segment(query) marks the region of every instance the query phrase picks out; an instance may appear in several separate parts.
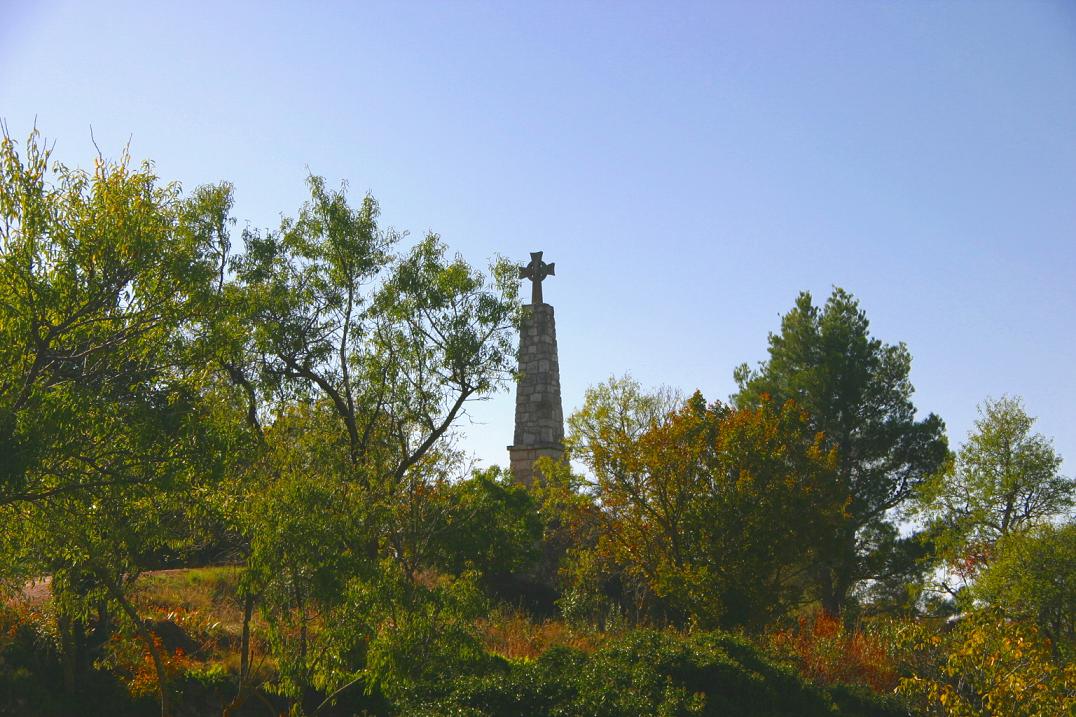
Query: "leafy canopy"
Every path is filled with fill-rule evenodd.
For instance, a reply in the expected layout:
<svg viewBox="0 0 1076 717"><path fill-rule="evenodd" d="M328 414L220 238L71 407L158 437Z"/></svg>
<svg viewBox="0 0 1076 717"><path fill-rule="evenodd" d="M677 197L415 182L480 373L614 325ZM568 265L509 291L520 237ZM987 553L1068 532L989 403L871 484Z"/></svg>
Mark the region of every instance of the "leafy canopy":
<svg viewBox="0 0 1076 717"><path fill-rule="evenodd" d="M586 428L571 437L595 477L595 495L603 517L599 550L671 608L704 624L760 626L797 600L798 574L843 508L840 497L828 491L834 458L806 428L807 415L790 402L779 408L768 401L752 409L736 409L717 403L708 405L698 392L678 409L661 417L653 410L664 398L645 394L631 379L613 380L588 394L583 408L571 420L571 426Z"/></svg>
<svg viewBox="0 0 1076 717"><path fill-rule="evenodd" d="M924 485L919 500L919 509L928 520L945 557L968 570L969 578L981 566L989 562L996 543L1007 535L1042 525L1070 510L1076 498L1076 481L1060 474L1061 458L1054 450L1051 441L1041 434L1033 432L1034 419L1027 414L1019 398L1003 397L997 400L987 400L979 408L979 417L965 444L961 447L956 462Z"/></svg>
<svg viewBox="0 0 1076 717"><path fill-rule="evenodd" d="M904 344L888 345L870 335L868 320L855 297L836 287L823 307L815 306L809 293L800 293L792 310L782 318L780 332L769 336L769 357L754 370L743 364L734 372L739 389L732 402L740 408L756 406L769 399L779 405L791 399L809 415L807 429L820 435L824 448L836 450L836 487L847 499L847 519L837 527L826 551L820 555L814 580L824 607L831 613L841 612L857 582L886 577L873 569L889 562L871 556L872 536L892 519L891 511L904 505L918 485L940 469L949 455L942 420L933 413L917 421L909 376L912 357Z"/></svg>

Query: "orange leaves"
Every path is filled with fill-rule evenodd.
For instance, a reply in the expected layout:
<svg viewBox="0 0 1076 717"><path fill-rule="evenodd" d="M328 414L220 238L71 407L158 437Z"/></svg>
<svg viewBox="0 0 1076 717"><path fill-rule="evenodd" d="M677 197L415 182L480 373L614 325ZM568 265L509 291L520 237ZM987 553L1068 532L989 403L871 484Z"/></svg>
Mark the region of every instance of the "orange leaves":
<svg viewBox="0 0 1076 717"><path fill-rule="evenodd" d="M516 611L500 611L492 613L488 618L479 620L478 625L483 643L490 652L515 660L535 660L553 647L567 647L590 653L597 648L602 636L595 633L574 631L562 620L546 620L536 621L524 613Z"/></svg>
<svg viewBox="0 0 1076 717"><path fill-rule="evenodd" d="M818 684L829 686L840 684L864 685L879 693L892 692L899 680L899 675L885 643L878 637L856 628L847 628L840 619L820 612L809 616L801 616L796 627L772 633L768 638L771 648L794 661L803 675Z"/></svg>
<svg viewBox="0 0 1076 717"><path fill-rule="evenodd" d="M821 448L820 438L808 428L805 415L792 401L778 408L766 400L758 408L734 409L718 402L708 405L698 392L683 405L654 420L634 439L623 434L611 444L587 446L595 460L599 500L605 516L602 546L609 555L646 583L651 593L676 604L678 609L704 624L760 626L790 603L802 582L793 578L840 516L847 497L836 490L838 484L832 477L834 454ZM599 444L605 431L592 432Z"/></svg>
<svg viewBox="0 0 1076 717"><path fill-rule="evenodd" d="M152 655L142 640L133 635L122 632L116 632L110 637L108 645L108 656L103 660L103 664L123 676L129 691L134 696L145 696L154 694L157 690L157 676ZM167 678L170 680L185 673L199 664L179 646L170 651L166 649L164 642L159 635L153 634L153 641L161 656Z"/></svg>

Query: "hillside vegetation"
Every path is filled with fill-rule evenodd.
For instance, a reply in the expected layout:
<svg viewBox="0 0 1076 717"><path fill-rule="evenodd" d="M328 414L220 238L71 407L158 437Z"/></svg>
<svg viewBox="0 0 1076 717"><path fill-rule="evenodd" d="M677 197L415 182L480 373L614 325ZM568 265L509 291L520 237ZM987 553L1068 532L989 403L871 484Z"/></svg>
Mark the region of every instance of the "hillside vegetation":
<svg viewBox="0 0 1076 717"><path fill-rule="evenodd" d="M567 462L539 461L533 486L519 486L503 468L472 469L458 442L468 406L513 385L517 331L527 313L518 296L518 267L503 259L475 269L433 233L414 241L380 225L378 203L308 177L310 199L275 229L235 232L230 184L183 189L160 181L151 165L97 158L92 173L51 164L47 145L35 133L22 145L4 134L0 159L0 715L327 715L1060 715L1076 710L1076 531L1073 480L1060 473L1061 459L1016 396L982 400L977 426L959 446L951 446L941 417L914 406L909 348L875 338L860 302L839 287L821 304L802 292L770 338L765 362L733 369L738 391L726 402L615 377L594 384L568 422Z"/></svg>

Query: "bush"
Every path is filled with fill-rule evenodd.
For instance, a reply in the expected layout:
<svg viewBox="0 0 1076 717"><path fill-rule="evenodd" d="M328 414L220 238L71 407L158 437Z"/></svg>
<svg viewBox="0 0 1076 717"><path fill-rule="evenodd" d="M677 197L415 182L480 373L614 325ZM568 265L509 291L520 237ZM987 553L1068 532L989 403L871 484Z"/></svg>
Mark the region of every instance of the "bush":
<svg viewBox="0 0 1076 717"><path fill-rule="evenodd" d="M768 636L769 646L780 656L789 660L801 674L815 683L823 686L854 685L868 688L873 691L883 693L891 692L898 684L899 676L886 640L868 630L847 628L840 619L823 613L800 617L795 627L776 631Z"/></svg>
<svg viewBox="0 0 1076 717"><path fill-rule="evenodd" d="M76 714L88 717L119 714L135 717L154 714L157 704L151 699L132 698L119 680L104 670L90 669L80 675L76 692L65 691L63 664L54 637L49 631L49 618L43 613L0 603L0 716L31 715L38 717L58 717Z"/></svg>
<svg viewBox="0 0 1076 717"><path fill-rule="evenodd" d="M985 610L965 617L950 634L925 636L926 644L920 646L917 652L938 651L941 657L933 664L923 665L911 676L902 681L898 690L910 699L921 714L966 717L985 717L996 715L1011 717L1047 717L1076 713L1076 663L1054 660L1050 642L1042 637L1034 625L1007 620L994 612Z"/></svg>
<svg viewBox="0 0 1076 717"><path fill-rule="evenodd" d="M432 689L412 691L403 713L411 715L504 715L624 717L639 715L742 715L746 717L904 715L895 702L863 691L844 688L832 691L808 685L790 669L768 661L748 642L717 631L687 635L664 631L637 630L615 639L591 655L567 648L554 648L532 662L505 662L502 669L494 674L461 678L438 694Z"/></svg>
<svg viewBox="0 0 1076 717"><path fill-rule="evenodd" d="M984 604L997 608L1007 617L1035 624L1041 633L1050 638L1056 651L1070 659L1076 658L1076 521L1062 526L1046 526L1024 533L1012 533L997 543L995 559L977 580L972 590L975 597Z"/></svg>

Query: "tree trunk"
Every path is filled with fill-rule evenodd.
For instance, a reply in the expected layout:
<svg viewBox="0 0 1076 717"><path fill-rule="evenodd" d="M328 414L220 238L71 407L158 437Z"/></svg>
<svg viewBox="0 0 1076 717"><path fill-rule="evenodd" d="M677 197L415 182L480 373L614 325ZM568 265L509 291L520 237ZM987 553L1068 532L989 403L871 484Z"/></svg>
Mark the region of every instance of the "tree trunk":
<svg viewBox="0 0 1076 717"><path fill-rule="evenodd" d="M247 594L244 600L244 617L242 625L242 631L240 651L241 662L238 689L234 698L223 710L222 717L230 717L234 711L240 708L245 701L247 692L250 666L250 624L252 617L255 600L253 594Z"/></svg>
<svg viewBox="0 0 1076 717"><path fill-rule="evenodd" d="M843 607L843 600L838 594L836 588L832 569L828 568L821 568L818 573L819 598L823 612L828 616L833 617L839 617Z"/></svg>
<svg viewBox="0 0 1076 717"><path fill-rule="evenodd" d="M60 639L60 645L63 681L63 690L69 696L73 696L77 686L76 669L77 661L76 648L71 623L71 619L61 612L57 617L57 626Z"/></svg>
<svg viewBox="0 0 1076 717"><path fill-rule="evenodd" d="M255 602L253 594L249 594L245 597L244 606L244 617L242 626L241 649L241 659L240 682L241 687L247 679L250 667L250 624L252 617Z"/></svg>
<svg viewBox="0 0 1076 717"><path fill-rule="evenodd" d="M122 590L115 585L103 571L98 573L113 597L119 604L134 626L149 652L154 663L157 679L158 694L161 708L161 717L170 717L170 705L167 697L166 676L162 657L158 646L153 638L153 635L133 606L127 599Z"/></svg>

